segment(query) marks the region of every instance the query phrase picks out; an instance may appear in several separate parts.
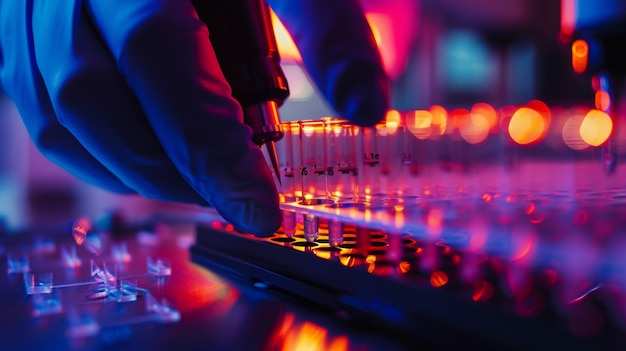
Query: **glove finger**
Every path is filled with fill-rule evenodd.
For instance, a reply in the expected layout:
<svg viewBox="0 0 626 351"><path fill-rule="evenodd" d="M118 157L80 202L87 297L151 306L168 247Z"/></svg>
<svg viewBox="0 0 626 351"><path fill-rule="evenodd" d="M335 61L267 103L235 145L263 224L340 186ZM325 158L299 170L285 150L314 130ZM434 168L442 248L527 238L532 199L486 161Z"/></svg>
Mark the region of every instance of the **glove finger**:
<svg viewBox="0 0 626 351"><path fill-rule="evenodd" d="M41 24L33 33L36 58L59 121L72 133L91 154L116 175L123 183L143 196L160 200L186 202L207 205L206 201L191 188L162 149L147 120L138 101L117 70L115 62L84 14L82 0L67 1L63 6L49 2L38 2L33 9L33 19ZM46 30L46 23L55 24L55 31Z"/></svg>
<svg viewBox="0 0 626 351"><path fill-rule="evenodd" d="M122 193L134 193L124 184L89 153L68 130L59 124L51 104L44 82L34 59L35 51L32 38L30 34L33 28L31 19L32 9L31 1L2 1L0 5L0 52L11 53L11 55L0 55L0 81L6 94L14 101L33 141L38 148L44 155L76 176L90 183L111 191Z"/></svg>
<svg viewBox="0 0 626 351"><path fill-rule="evenodd" d="M222 216L240 229L259 235L272 234L280 224L277 190L270 172L259 148L252 143L250 127L244 126L241 107L231 96L231 91L219 67L204 24L199 20L190 2L174 0L138 0L131 3L125 0L87 0L90 14L127 82L139 100L156 135L164 149L189 184L215 207Z"/></svg>
<svg viewBox="0 0 626 351"><path fill-rule="evenodd" d="M358 0L266 0L290 32L302 55L303 62L317 86L328 101L341 116L363 126L370 126L383 119L389 104L389 81L384 69L373 35Z"/></svg>

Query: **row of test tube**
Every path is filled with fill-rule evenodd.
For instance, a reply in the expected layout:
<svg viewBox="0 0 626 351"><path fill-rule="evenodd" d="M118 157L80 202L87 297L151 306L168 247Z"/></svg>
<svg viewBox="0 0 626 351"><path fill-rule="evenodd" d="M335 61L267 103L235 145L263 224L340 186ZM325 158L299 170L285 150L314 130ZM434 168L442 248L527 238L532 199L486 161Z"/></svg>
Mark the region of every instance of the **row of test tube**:
<svg viewBox="0 0 626 351"><path fill-rule="evenodd" d="M276 145L280 162L281 200L287 203L297 203L303 205L321 205L338 208L352 208L383 209L398 203L407 204L416 201L419 192L417 179L418 171L418 159L414 156L417 150L416 139L403 124L395 122L384 122L372 127L363 128L337 118L323 118L319 120L308 120L283 123L284 138ZM304 235L307 241L315 241L318 236L318 219L313 215L303 214ZM292 211L284 211L283 229L288 236L294 235L296 228L296 214ZM340 240L333 240L334 236L341 237L342 225L337 221L330 220L329 225L329 234L331 246L335 241L340 244Z"/></svg>
<svg viewBox="0 0 626 351"><path fill-rule="evenodd" d="M498 196L509 199L563 196L571 196L584 192L622 187L621 177L608 177L598 165L594 150L577 151L555 146L552 139L546 138L543 142L520 146L506 133L493 128L485 131L479 128L442 128L442 125L431 123L425 128L416 114L389 111L384 121L371 127L359 127L343 119L327 117L316 120L305 120L282 123L284 138L276 144L280 168L280 191L283 203L304 206L334 208L343 214L356 211L401 211L431 200L451 200L471 204L482 199ZM309 242L317 239L317 218L302 211L305 237ZM293 235L297 224L295 211L284 211L283 216L283 228L288 236ZM469 115L458 123L473 121ZM332 220L329 224L329 235L332 230Z"/></svg>
<svg viewBox="0 0 626 351"><path fill-rule="evenodd" d="M413 158L413 136L408 134L398 125L381 124L371 128L361 128L342 119L325 118L318 120L283 123L284 139L277 144L280 165L282 189L281 193L285 202L297 201L306 205L323 204L339 207L357 204L362 204L371 207L380 207L388 205L394 198L405 198L417 195L416 182L412 181L411 176L417 176L417 159Z"/></svg>

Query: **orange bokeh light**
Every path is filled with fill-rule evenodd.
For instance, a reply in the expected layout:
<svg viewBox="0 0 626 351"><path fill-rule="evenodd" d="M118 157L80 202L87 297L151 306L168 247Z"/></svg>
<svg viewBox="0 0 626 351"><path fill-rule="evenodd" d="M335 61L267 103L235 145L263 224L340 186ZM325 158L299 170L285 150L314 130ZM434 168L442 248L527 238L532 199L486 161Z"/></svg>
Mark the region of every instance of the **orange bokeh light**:
<svg viewBox="0 0 626 351"><path fill-rule="evenodd" d="M389 110L386 115L385 118L385 125L386 133L390 135L395 133L400 125L401 123L401 116L398 110Z"/></svg>
<svg viewBox="0 0 626 351"><path fill-rule="evenodd" d="M465 115L460 118L459 127L459 131L462 138L467 142L471 144L478 144L484 141L487 137L489 133L491 126L491 121L482 113L475 113L473 112L468 115ZM493 124L495 124L495 116L494 120Z"/></svg>
<svg viewBox="0 0 626 351"><path fill-rule="evenodd" d="M433 126L433 117L430 111L424 110L417 110L411 112L407 114L406 119L406 124L408 129L413 135L419 139L426 139L432 134Z"/></svg>
<svg viewBox="0 0 626 351"><path fill-rule="evenodd" d="M525 145L538 142L544 134L546 128L546 124L541 114L532 108L522 107L515 112L511 118L508 127L509 134L515 142L521 145Z"/></svg>
<svg viewBox="0 0 626 351"><path fill-rule="evenodd" d="M431 274L430 282L432 286L438 288L443 286L447 283L449 279L446 273L442 271L436 271Z"/></svg>
<svg viewBox="0 0 626 351"><path fill-rule="evenodd" d="M599 146L608 140L613 130L613 124L610 116L604 112L599 110L590 110L584 118L580 126L580 136L586 143L592 146Z"/></svg>
<svg viewBox="0 0 626 351"><path fill-rule="evenodd" d="M432 120L431 122L433 126L438 128L439 135L443 135L446 130L448 122L448 114L446 109L439 105L434 105L429 108L429 112L430 112L432 116Z"/></svg>
<svg viewBox="0 0 626 351"><path fill-rule="evenodd" d="M472 116L477 115L481 116L488 122L489 128L493 133L497 132L496 128L498 123L498 115L495 109L490 105L486 103L477 103L472 107L471 112Z"/></svg>
<svg viewBox="0 0 626 351"><path fill-rule="evenodd" d="M587 68L588 62L589 50L588 43L581 39L572 42L572 67L576 73L583 73Z"/></svg>

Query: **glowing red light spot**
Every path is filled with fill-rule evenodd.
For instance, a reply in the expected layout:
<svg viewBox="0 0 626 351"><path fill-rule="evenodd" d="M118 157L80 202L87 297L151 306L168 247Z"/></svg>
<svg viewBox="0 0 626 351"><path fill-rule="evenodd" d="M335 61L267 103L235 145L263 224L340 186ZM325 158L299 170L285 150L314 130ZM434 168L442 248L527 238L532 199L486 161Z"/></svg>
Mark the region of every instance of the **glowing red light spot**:
<svg viewBox="0 0 626 351"><path fill-rule="evenodd" d="M448 278L447 274L442 271L436 271L431 274L430 282L432 286L438 288L443 286L447 283L449 278Z"/></svg>
<svg viewBox="0 0 626 351"><path fill-rule="evenodd" d="M494 289L492 284L484 280L480 280L474 284L472 296L473 301L477 302L481 302L489 300L493 295Z"/></svg>
<svg viewBox="0 0 626 351"><path fill-rule="evenodd" d="M457 254L455 254L452 258L452 262L453 264L457 264L461 261L461 257Z"/></svg>

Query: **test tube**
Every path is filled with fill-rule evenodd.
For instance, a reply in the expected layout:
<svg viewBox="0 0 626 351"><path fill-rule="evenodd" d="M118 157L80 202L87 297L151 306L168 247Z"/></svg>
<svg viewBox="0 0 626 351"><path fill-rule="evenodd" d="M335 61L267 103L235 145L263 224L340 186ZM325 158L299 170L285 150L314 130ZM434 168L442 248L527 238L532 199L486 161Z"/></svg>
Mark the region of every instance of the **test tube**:
<svg viewBox="0 0 626 351"><path fill-rule="evenodd" d="M302 195L297 184L301 183L300 174L298 170L299 159L300 129L298 122L289 122L281 124L284 132L284 138L276 143L277 153L279 161L281 181L280 188L280 201L286 203L299 201ZM296 231L296 212L288 210L283 210L283 231L287 237L292 238Z"/></svg>
<svg viewBox="0 0 626 351"><path fill-rule="evenodd" d="M356 201L357 167L357 136L359 132L359 127L351 124L347 120L334 118L324 118L325 128L326 158L328 163L327 180L327 197L329 206L338 208L349 206ZM331 247L336 248L340 246L343 242L343 223L335 219L331 219L328 226L329 234L329 243Z"/></svg>
<svg viewBox="0 0 626 351"><path fill-rule="evenodd" d="M324 132L324 122L321 120L313 120L309 121L300 121L300 144L301 164L300 173L302 181L303 204L310 205L323 203L326 197L326 179L327 165L325 157Z"/></svg>
<svg viewBox="0 0 626 351"><path fill-rule="evenodd" d="M300 157L301 165L300 172L302 183L302 203L305 205L312 205L321 204L326 202L326 190L327 164L325 156L325 148L324 121L320 120L310 120L308 121L300 121ZM308 214L304 214L304 231L305 239L310 242L317 240L319 235L318 231L319 225L316 217Z"/></svg>
<svg viewBox="0 0 626 351"><path fill-rule="evenodd" d="M359 135L360 143L359 168L357 172L357 201L361 204L368 208L382 208L388 205L390 176L392 172L391 165L389 162L389 148L390 136L397 131L397 126L390 128L387 127L386 123L380 123L372 127L361 128Z"/></svg>
<svg viewBox="0 0 626 351"><path fill-rule="evenodd" d="M329 118L324 120L325 124L326 158L328 163L327 178L327 194L328 204L334 207L339 207L348 206L356 201L357 161L356 138L359 132L359 127L351 124L347 120Z"/></svg>
<svg viewBox="0 0 626 351"><path fill-rule="evenodd" d="M419 140L411 131L408 124L416 122L410 112L409 115L405 115L400 124L397 131L397 135L395 138L394 157L399 158L399 162L395 162L399 168L397 174L397 182L392 182L392 184L397 184L396 188L391 190L395 195L394 207L397 209L410 203L414 203L420 192L419 188L420 182L419 183L420 168L418 156L420 150L417 147Z"/></svg>

